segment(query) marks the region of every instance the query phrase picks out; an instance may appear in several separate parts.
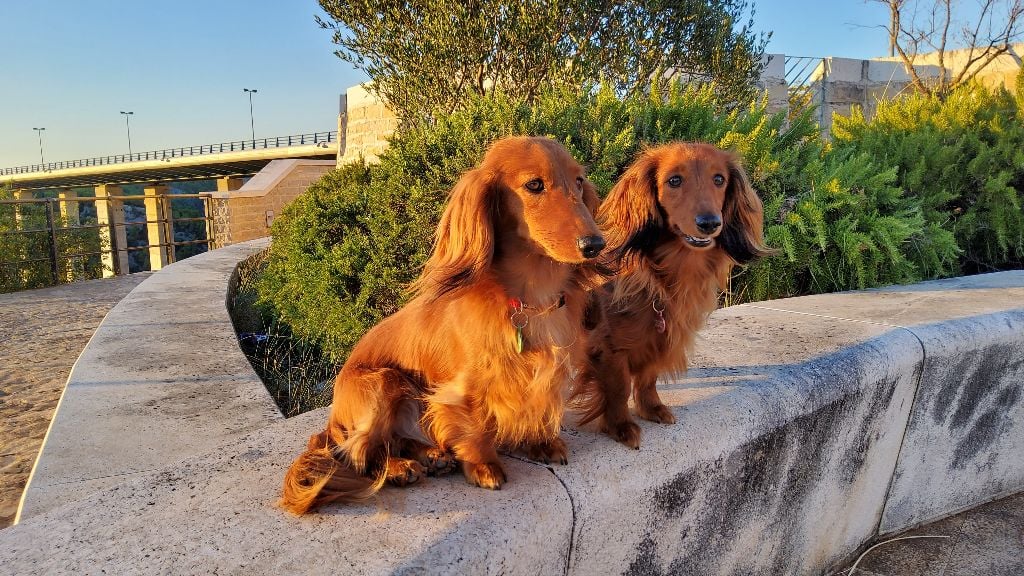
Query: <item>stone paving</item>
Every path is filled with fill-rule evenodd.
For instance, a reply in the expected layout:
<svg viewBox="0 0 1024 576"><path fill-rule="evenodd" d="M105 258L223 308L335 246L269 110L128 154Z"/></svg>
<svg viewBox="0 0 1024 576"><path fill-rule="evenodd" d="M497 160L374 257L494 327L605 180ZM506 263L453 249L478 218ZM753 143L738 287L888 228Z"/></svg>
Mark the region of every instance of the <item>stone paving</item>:
<svg viewBox="0 0 1024 576"><path fill-rule="evenodd" d="M1023 492L920 527L895 536L897 538L912 536L948 536L948 538L907 539L883 544L867 554L857 567L856 576L1018 576L1024 573L1024 492Z"/></svg>
<svg viewBox="0 0 1024 576"><path fill-rule="evenodd" d="M13 521L22 492L69 374L77 358L108 311L136 286L151 274L147 272L113 278L87 281L47 288L0 295L0 529L10 525Z"/></svg>

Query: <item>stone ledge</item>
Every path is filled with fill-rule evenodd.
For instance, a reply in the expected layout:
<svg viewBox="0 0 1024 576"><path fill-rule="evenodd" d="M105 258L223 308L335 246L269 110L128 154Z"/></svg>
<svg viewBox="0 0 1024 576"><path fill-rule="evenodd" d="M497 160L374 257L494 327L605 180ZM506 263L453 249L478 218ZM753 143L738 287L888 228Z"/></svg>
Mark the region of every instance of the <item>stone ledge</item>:
<svg viewBox="0 0 1024 576"><path fill-rule="evenodd" d="M1024 314L1024 272L1009 272L878 290L796 298L717 310L698 343L692 370L682 379L665 378L658 387L680 422L672 427L645 423L642 450L630 451L590 429L566 428L571 464L551 467L506 457L511 481L498 493L470 488L458 474L401 490L385 489L375 505L330 507L316 515L296 519L274 507L284 469L325 419L324 409L285 421L262 412L248 428L199 443L190 420L171 418L187 441L165 442L139 454L132 447L114 444L131 475L49 486L61 502L0 533L0 561L17 573L128 571L149 573L190 572L414 574L427 573L535 574L572 573L813 574L823 572L879 534L900 529L1024 488L1024 400L1020 399ZM250 245L206 256L216 275L179 267L185 278L200 280L223 321L224 269L259 247ZM143 426L133 416L146 408L132 397L105 397L127 405L106 412L126 426ZM87 478L72 465L113 470L116 463L77 459L69 449L68 467L52 478ZM240 353L236 348L196 351L198 365L212 366ZM124 356L92 356L110 363L100 371L123 370ZM67 392L56 422L63 420L80 397ZM179 387L198 374L162 376ZM150 285L135 298L141 302L162 292ZM37 468L44 470L55 437L53 432ZM192 328L215 326L185 321L195 341L207 340ZM164 394L168 413L184 398ZM177 264L157 274L181 280ZM158 312L155 327L176 323ZM942 433L950 437L946 445L933 440Z"/></svg>
<svg viewBox="0 0 1024 576"><path fill-rule="evenodd" d="M173 462L211 450L222 443L283 418L240 349L226 307L225 288L238 262L267 245L263 240L213 251L175 263L146 279L109 312L74 365L22 499L17 522L65 504L87 493L110 487L131 476L161 469Z"/></svg>

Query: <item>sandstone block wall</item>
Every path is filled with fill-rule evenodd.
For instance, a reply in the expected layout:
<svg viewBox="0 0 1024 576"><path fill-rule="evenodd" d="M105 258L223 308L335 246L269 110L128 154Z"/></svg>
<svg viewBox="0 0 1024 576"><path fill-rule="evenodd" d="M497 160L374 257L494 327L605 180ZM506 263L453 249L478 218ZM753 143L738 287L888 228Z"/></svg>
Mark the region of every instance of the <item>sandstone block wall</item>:
<svg viewBox="0 0 1024 576"><path fill-rule="evenodd" d="M334 161L291 159L273 161L239 190L210 193L213 198L214 225L216 246L221 247L240 242L269 236L273 220L281 213L285 206L305 191L311 184L336 167Z"/></svg>

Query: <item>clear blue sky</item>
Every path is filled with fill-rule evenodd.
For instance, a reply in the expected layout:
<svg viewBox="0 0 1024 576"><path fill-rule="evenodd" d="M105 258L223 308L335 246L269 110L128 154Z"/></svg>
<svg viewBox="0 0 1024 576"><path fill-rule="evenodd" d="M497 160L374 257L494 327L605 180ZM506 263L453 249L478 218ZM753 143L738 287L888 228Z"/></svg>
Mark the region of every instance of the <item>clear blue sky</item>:
<svg viewBox="0 0 1024 576"><path fill-rule="evenodd" d="M366 78L334 55L329 31L318 28L313 17L321 11L315 0L180 0L157 2L130 0L0 0L0 69L4 81L0 94L0 168L39 162L39 148L33 127L43 127L44 154L48 162L123 153L127 151L125 122L119 111L131 111L132 150L141 151L246 139L250 135L248 99L242 88L257 88L253 101L256 138L336 129L338 94ZM886 32L868 26L886 22L885 7L860 0L755 0L757 28L775 31L768 51L795 55L869 57L886 53Z"/></svg>

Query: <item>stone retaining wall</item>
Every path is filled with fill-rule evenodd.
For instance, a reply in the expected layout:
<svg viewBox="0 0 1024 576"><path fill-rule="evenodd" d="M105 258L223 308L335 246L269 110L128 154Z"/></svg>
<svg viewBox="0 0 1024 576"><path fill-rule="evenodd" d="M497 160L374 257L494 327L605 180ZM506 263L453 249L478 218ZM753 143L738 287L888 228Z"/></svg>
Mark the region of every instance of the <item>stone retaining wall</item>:
<svg viewBox="0 0 1024 576"><path fill-rule="evenodd" d="M672 427L645 423L642 450L628 450L589 427L564 429L571 464L554 467L506 456L510 482L499 492L471 488L458 473L404 489L385 489L376 502L360 506L331 506L317 514L295 518L274 507L285 468L327 417L324 409L283 421L269 406L237 346L228 346L224 291L234 263L264 246L249 242L173 264L148 280L107 318L76 368L28 490L20 524L0 532L0 564L18 574L63 572L393 574L821 574L829 571L873 539L1024 488L1024 369L1024 272L1009 272L882 289L747 304L716 311L699 341L692 369L684 379L665 378L658 387L680 422ZM168 283L207 303L198 318L180 305L170 314L170 291L149 282ZM161 354L133 359L128 341L164 342L171 350L189 350L189 359ZM151 377L134 376L138 364L149 366Z"/></svg>

